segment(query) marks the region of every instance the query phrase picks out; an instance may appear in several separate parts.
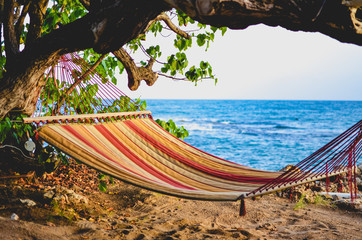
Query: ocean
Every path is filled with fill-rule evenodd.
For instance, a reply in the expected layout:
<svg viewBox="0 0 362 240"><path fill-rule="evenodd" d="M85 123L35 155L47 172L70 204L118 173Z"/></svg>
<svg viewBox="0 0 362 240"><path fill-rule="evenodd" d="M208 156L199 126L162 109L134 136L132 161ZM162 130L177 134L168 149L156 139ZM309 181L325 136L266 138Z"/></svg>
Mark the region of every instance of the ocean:
<svg viewBox="0 0 362 240"><path fill-rule="evenodd" d="M298 101L266 100L162 100L148 99L146 109L151 111L154 119L172 120L179 126L184 126L189 132L190 136L184 139L184 141L204 151L230 161L255 168L266 170L279 170L289 164L296 164L327 143L357 122L362 119L362 101Z"/></svg>

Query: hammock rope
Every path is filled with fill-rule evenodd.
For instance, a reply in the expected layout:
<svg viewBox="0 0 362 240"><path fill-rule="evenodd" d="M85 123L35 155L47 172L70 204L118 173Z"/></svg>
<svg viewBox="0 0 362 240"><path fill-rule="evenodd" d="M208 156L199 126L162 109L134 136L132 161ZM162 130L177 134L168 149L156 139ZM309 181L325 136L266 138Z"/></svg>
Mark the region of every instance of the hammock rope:
<svg viewBox="0 0 362 240"><path fill-rule="evenodd" d="M37 124L40 128L38 132L40 137L48 143L57 147L69 155L96 169L127 182L151 190L175 196L194 199L222 201L241 200L240 215L245 213L244 198L265 194L304 183L330 177L347 172L350 186L352 199L357 197L356 178L356 164L362 153L362 120L357 123L349 129L284 173L257 170L222 159L199 150L178 139L159 126L153 119L151 113L140 106L137 101L132 100L112 83L100 75L80 57L75 54L67 54L60 59L57 65L50 68L46 74L47 85L41 94L36 113L30 118L25 118L24 122Z"/></svg>

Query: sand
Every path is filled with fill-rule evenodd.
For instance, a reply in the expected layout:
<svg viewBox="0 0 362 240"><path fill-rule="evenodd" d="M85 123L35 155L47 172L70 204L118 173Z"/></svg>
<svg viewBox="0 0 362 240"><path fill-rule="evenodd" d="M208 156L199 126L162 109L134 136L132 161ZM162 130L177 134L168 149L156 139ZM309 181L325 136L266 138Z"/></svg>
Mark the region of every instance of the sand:
<svg viewBox="0 0 362 240"><path fill-rule="evenodd" d="M0 181L0 239L45 239L115 239L165 239L169 240L176 239L339 239L362 239L362 209L360 204L353 209L344 209L322 199L313 203L297 204L300 198L300 194L297 190L290 201L288 193L283 197L279 194L271 194L254 200L250 199L245 199L247 214L243 217L239 216L239 202L211 202L190 200L167 196L145 190L117 181L113 185L108 182L108 191L104 193L98 190L97 172L81 164L59 167L53 174L46 174L36 179L10 179ZM29 206L20 200L28 199L34 201L35 206ZM19 220L9 220L13 212L19 216Z"/></svg>
<svg viewBox="0 0 362 240"><path fill-rule="evenodd" d="M284 198L280 198L275 195L268 195L256 200L246 199L247 215L243 217L238 216L239 206L238 202L211 202L187 200L156 194L130 186L122 185L112 188L117 194L92 193L87 196L90 201L87 206L97 205L104 209L104 212L90 218L80 218L68 224L61 224L46 222L42 224L19 220L15 221L4 217L0 217L0 236L7 236L3 239L315 239L362 239L362 213L361 209L353 210L343 210L324 205L308 204L300 209L294 210L296 203ZM123 196L127 196L131 200L125 201ZM132 206L126 204L133 202Z"/></svg>

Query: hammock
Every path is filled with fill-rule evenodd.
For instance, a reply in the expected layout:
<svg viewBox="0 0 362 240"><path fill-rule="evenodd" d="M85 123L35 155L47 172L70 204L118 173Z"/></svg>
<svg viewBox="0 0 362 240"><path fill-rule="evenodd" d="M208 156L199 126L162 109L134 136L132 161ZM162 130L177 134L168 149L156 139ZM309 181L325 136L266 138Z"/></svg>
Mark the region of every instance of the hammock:
<svg viewBox="0 0 362 240"><path fill-rule="evenodd" d="M231 201L264 194L300 184L347 172L351 182L355 181L353 174L356 170L355 165L361 154L362 120L326 145L284 173L259 170L240 165L211 155L193 147L175 137L163 129L153 119L150 111L145 111L135 102L131 100L111 83L106 81L98 74L93 72L88 75L84 74L90 68L81 58L74 54L62 56L57 66L52 67L47 74L48 90L57 87L57 91L48 96L49 101L45 103L39 101L37 116L23 120L28 123L33 122L40 126L38 133L42 139L78 160L100 171L132 184L148 189L170 195L186 198L202 200ZM84 98L84 93L92 93L93 98ZM356 184L351 190L354 197L357 193ZM59 116L44 116L45 112L52 115L57 114ZM117 99L117 104L109 99ZM58 93L68 93L63 95Z"/></svg>

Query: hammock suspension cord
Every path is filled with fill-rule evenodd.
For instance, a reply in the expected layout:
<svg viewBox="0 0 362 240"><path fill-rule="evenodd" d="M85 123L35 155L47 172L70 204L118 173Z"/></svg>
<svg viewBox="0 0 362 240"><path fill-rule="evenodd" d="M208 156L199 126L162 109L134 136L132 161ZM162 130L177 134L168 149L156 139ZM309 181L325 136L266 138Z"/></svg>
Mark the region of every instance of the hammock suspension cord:
<svg viewBox="0 0 362 240"><path fill-rule="evenodd" d="M131 99L108 80L96 71L95 67L90 66L80 57L74 53L62 56L57 65L52 66L46 73L47 84L38 101L36 114L31 118L23 120L28 123L33 122L40 126L49 127L44 130L40 129L40 134L43 139L58 147L70 155L80 158L84 162L107 173L139 186L172 195L195 199L222 200L241 200L240 215L245 215L245 205L244 198L264 194L300 184L321 179L327 177L326 187L328 192L329 178L347 171L352 200L357 197L356 173L356 163L362 153L362 120L284 173L277 173L248 168L216 157L194 148L167 133L153 121L151 113L143 109L138 102ZM105 140L113 139L110 143L122 148L110 151L107 145L103 146L107 152L102 152L93 141L97 142L100 137L105 137ZM62 143L79 144L78 148L85 152L80 154ZM144 177L139 177L146 171L155 175ZM89 139L76 132L83 131ZM200 189L197 193L190 189ZM115 155L117 160L111 160ZM168 183L173 186L165 187ZM137 165L134 169L129 167ZM93 135L98 137L93 139Z"/></svg>

